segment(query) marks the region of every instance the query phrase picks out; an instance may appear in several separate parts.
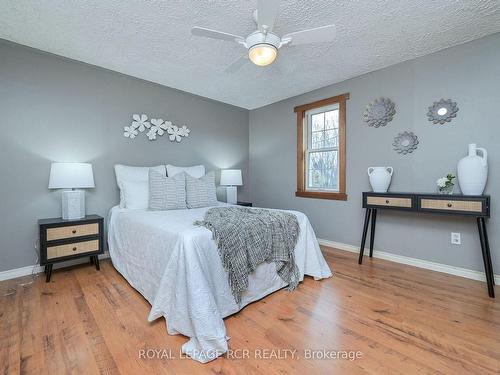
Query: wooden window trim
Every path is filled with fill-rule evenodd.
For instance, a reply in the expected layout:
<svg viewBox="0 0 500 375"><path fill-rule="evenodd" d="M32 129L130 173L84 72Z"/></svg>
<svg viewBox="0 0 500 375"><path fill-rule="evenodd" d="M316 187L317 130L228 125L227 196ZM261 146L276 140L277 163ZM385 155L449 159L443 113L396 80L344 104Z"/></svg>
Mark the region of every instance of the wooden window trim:
<svg viewBox="0 0 500 375"><path fill-rule="evenodd" d="M340 95L298 106L293 109L297 116L297 184L296 197L316 198L320 199L341 200L346 201L348 197L346 193L346 102L349 98L349 93L345 93ZM304 139L306 132L305 115L306 111L317 108L339 103L339 155L340 161L339 192L317 191L306 190L305 165L305 150Z"/></svg>

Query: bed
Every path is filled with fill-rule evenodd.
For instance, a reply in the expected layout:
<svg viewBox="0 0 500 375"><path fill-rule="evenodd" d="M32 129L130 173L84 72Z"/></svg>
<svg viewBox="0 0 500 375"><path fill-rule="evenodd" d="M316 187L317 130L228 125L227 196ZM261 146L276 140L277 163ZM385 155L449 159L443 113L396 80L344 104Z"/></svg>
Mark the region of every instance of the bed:
<svg viewBox="0 0 500 375"><path fill-rule="evenodd" d="M222 266L211 231L193 224L197 220L202 220L205 212L211 207L163 211L134 210L121 208L117 206L111 209L109 217L108 236L109 251L114 266L123 276L152 306L148 319L152 321L161 317L165 317L168 335L182 334L190 338L182 347L182 352L200 362L207 362L225 353L228 349L227 336L223 318L241 310L244 306L286 286L284 282L277 274L274 263L262 263L249 278L249 286L242 296L241 305L236 303L230 289L226 273ZM301 282L306 274L318 280L333 276L322 254L313 230L306 216L300 212L288 211L296 215L301 230L295 249L295 258Z"/></svg>

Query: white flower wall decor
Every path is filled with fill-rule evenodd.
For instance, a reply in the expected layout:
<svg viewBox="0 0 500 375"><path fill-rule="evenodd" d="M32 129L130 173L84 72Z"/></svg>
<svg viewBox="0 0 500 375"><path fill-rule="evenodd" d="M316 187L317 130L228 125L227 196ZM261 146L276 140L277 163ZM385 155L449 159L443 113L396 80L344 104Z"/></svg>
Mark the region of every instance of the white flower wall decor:
<svg viewBox="0 0 500 375"><path fill-rule="evenodd" d="M147 121L147 116L144 114L140 115L134 114L133 116L132 127L139 130L140 132L144 132L146 128L150 128L151 126L150 122Z"/></svg>
<svg viewBox="0 0 500 375"><path fill-rule="evenodd" d="M141 133L146 132L145 134L150 141L156 140L158 136L162 136L167 132L170 142L181 142L182 138L189 137L190 129L185 125L179 127L175 125L170 121L165 121L160 118L153 118L149 120L147 114L133 114L133 120L130 126L125 126L123 135L128 138L133 139Z"/></svg>

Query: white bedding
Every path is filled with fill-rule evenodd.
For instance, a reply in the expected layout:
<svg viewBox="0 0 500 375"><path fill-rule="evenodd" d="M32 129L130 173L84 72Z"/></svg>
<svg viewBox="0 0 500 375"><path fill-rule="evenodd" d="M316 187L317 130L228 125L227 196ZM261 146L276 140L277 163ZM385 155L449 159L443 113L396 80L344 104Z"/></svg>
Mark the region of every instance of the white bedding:
<svg viewBox="0 0 500 375"><path fill-rule="evenodd" d="M110 213L108 235L109 250L114 266L127 280L136 289L147 299L152 306L148 319L152 321L160 317L165 317L169 335L182 334L191 338L182 347L182 351L192 358L201 362L207 362L226 352L228 348L226 332L223 319L239 310L246 305L286 286L277 274L274 263L262 263L249 278L249 289L243 294L241 306L237 305L232 295L228 282L227 274L223 268L211 233L207 228L194 226L192 222L202 219L208 208L164 211L128 210L115 206ZM313 230L306 216L299 212L290 211L297 216L300 227L300 234L295 250L295 258L302 281L305 274L318 279L330 277L332 274L321 252Z"/></svg>

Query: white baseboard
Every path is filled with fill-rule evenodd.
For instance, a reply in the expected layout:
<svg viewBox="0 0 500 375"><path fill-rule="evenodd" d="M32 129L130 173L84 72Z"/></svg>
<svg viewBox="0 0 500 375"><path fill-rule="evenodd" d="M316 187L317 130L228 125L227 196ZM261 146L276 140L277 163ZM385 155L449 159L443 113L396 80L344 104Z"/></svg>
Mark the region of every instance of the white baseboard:
<svg viewBox="0 0 500 375"><path fill-rule="evenodd" d="M36 274L44 272L44 266L37 265L33 265L0 272L0 281L12 279L29 275ZM84 263L88 263L88 257L86 258L80 258L59 263L55 263L53 269L57 269ZM99 259L104 259L109 258L109 253L106 253L99 255Z"/></svg>
<svg viewBox="0 0 500 375"><path fill-rule="evenodd" d="M486 278L483 272L457 267L439 263L403 256L376 250L374 248L373 257L407 265L415 266L416 267L449 274L475 280L486 282ZM359 247L347 244L323 239L318 239L319 244L325 246L347 251L357 253L359 253ZM495 275L495 284L500 286L500 275ZM365 254L369 254L369 249L365 249Z"/></svg>

